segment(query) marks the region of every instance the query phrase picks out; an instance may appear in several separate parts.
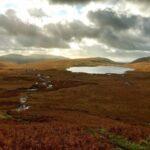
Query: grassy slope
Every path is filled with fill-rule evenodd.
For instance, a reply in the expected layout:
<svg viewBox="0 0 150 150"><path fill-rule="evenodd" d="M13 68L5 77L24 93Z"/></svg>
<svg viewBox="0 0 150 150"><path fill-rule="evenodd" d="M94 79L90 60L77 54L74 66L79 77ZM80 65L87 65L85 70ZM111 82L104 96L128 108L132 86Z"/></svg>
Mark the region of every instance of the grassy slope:
<svg viewBox="0 0 150 150"><path fill-rule="evenodd" d="M43 70L48 69L62 69L73 66L90 66L105 65L111 65L116 64L116 63L112 61L107 59L97 58L86 58L84 59L80 59L64 60L54 61L52 60L48 60L35 63L32 63L21 65L23 68L34 68L39 69L39 68Z"/></svg>
<svg viewBox="0 0 150 150"><path fill-rule="evenodd" d="M65 60L53 61L52 59L50 62L50 60L33 63L30 63L22 65L19 65L23 68L30 68L39 69L39 68L43 70L52 69L62 69L60 70L73 66L92 66L107 65L124 66L133 68L137 71L142 71L146 72L148 71L149 73L150 69L150 63L148 62L133 63L125 64L117 63L106 59L92 58L84 58L86 59L81 59Z"/></svg>
<svg viewBox="0 0 150 150"><path fill-rule="evenodd" d="M150 62L150 57L145 57L137 59L132 62L133 63L146 62Z"/></svg>
<svg viewBox="0 0 150 150"><path fill-rule="evenodd" d="M15 54L8 54L10 55L6 55L0 56L0 61L7 61L5 62L10 61L16 63L22 64L25 63L29 63L41 61L50 59L53 60L62 60L69 59L64 57L51 55L46 55L42 54L44 55L37 54L29 55L27 56Z"/></svg>
<svg viewBox="0 0 150 150"><path fill-rule="evenodd" d="M130 67L134 68L138 71L142 71L146 72L144 71L149 72L150 70L150 57L142 57L144 58L140 58L136 60L129 64L127 65Z"/></svg>
<svg viewBox="0 0 150 150"><path fill-rule="evenodd" d="M137 63L133 63L126 65L133 68L138 71L150 72L150 63L148 62L141 62Z"/></svg>

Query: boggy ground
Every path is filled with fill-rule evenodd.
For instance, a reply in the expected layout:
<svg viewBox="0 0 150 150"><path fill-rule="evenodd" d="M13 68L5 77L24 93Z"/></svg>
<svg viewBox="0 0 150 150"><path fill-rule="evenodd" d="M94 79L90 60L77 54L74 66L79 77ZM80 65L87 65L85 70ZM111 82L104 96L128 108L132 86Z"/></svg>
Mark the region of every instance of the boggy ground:
<svg viewBox="0 0 150 150"><path fill-rule="evenodd" d="M150 72L131 72L124 75L92 75L80 73L73 73L61 70L56 70L47 70L43 71L35 70L13 70L6 74L1 74L0 81L0 118L1 116L0 125L0 148L3 149L69 149L102 149L106 150L119 148L122 149L149 149L150 123ZM37 81L37 72L45 75L49 75L54 86L52 90L48 90L40 89L35 92L27 92L27 89L31 87ZM19 96L28 94L29 98L28 103L31 107L29 110L18 112L15 110L19 102Z"/></svg>

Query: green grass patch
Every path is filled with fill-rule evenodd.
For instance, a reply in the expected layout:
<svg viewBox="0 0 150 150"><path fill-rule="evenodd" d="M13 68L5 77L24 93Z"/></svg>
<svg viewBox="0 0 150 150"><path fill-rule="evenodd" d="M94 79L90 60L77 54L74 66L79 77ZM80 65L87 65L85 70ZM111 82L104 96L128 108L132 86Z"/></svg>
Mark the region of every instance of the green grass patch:
<svg viewBox="0 0 150 150"><path fill-rule="evenodd" d="M0 114L0 119L3 120L7 120L12 119L12 116L11 116L7 114Z"/></svg>
<svg viewBox="0 0 150 150"><path fill-rule="evenodd" d="M107 137L109 137L109 139L111 142L112 143L120 148L122 148L124 150L150 150L150 146L149 148L148 144L142 145L144 144L139 144L132 142L121 136L113 134L111 134Z"/></svg>
<svg viewBox="0 0 150 150"><path fill-rule="evenodd" d="M150 138L145 140L140 141L142 142L136 143L134 142L129 140L126 138L122 136L118 135L117 135L114 133L109 133L106 129L102 128L98 130L95 130L91 128L87 128L89 129L86 129L86 133L87 132L94 136L95 137L97 137L97 135L99 136L103 136L109 139L110 142L115 146L121 150L150 150Z"/></svg>

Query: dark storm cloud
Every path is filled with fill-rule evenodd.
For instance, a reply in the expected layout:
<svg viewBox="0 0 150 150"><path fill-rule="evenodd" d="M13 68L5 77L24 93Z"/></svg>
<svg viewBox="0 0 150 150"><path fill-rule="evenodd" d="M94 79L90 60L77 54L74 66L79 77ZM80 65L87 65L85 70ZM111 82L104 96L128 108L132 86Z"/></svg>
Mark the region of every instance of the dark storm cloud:
<svg viewBox="0 0 150 150"><path fill-rule="evenodd" d="M120 0L48 0L49 2L58 3L66 3L71 4L76 3L80 3L95 2L112 2L116 3L118 1L122 1ZM125 0L133 3L144 4L145 5L150 4L150 1L148 0Z"/></svg>
<svg viewBox="0 0 150 150"><path fill-rule="evenodd" d="M13 42L12 38L7 36L8 35L2 35L0 32L0 50L5 50L19 46L18 44Z"/></svg>
<svg viewBox="0 0 150 150"><path fill-rule="evenodd" d="M68 48L68 46L65 41L61 39L56 37L50 37L43 34L41 34L37 36L32 35L34 36L30 36L20 35L16 37L16 40L20 43L25 47L31 47L46 48Z"/></svg>
<svg viewBox="0 0 150 150"><path fill-rule="evenodd" d="M88 16L90 20L94 25L92 26L88 26L83 23L80 21L76 20L70 23L62 24L61 23L57 24L49 24L44 27L44 28L50 36L51 35L56 35L58 39L59 38L63 39L67 42L69 42L73 39L77 41L79 41L83 39L84 38L90 38L98 40L99 42L114 48L120 49L133 50L150 50L150 45L148 41L150 40L150 28L149 24L150 22L150 18L145 18L140 16L132 15L119 14L111 10L97 10L99 11L92 12L92 11L88 13Z"/></svg>
<svg viewBox="0 0 150 150"><path fill-rule="evenodd" d="M47 1L51 4L52 3L56 4L54 3L59 4L57 3L62 4L70 4L68 5L77 4L86 4L90 2L106 2L110 0L49 0Z"/></svg>
<svg viewBox="0 0 150 150"><path fill-rule="evenodd" d="M88 16L90 20L94 23L96 27L99 27L99 36L96 38L99 40L110 46L121 49L136 50L150 50L150 44L148 44L148 40L150 39L150 28L149 24L150 22L150 18L146 18L139 16L133 15L117 14L117 13L110 10L99 10L95 12L89 12ZM145 38L146 34L148 36Z"/></svg>
<svg viewBox="0 0 150 150"><path fill-rule="evenodd" d="M142 24L141 28L144 33L146 37L150 37L150 18L149 17L147 18L143 18L142 23Z"/></svg>
<svg viewBox="0 0 150 150"><path fill-rule="evenodd" d="M130 34L132 33L125 31L127 32L118 32L115 30L108 28L103 28L102 30L101 28L101 33L99 37L98 36L99 41L100 41L111 47L117 48L118 49L135 50L150 50L150 44L148 44L148 42L144 37L144 35L139 35L137 32L137 35L134 35ZM132 31L134 32L136 33L136 31Z"/></svg>
<svg viewBox="0 0 150 150"><path fill-rule="evenodd" d="M120 15L115 12L111 10L99 10L95 12L89 12L88 16L90 20L96 24L97 26L102 27L104 26L111 27L117 30L125 30L136 26L138 18L137 16L128 16L124 14Z"/></svg>
<svg viewBox="0 0 150 150"><path fill-rule="evenodd" d="M3 15L0 15L0 27L4 28L10 35L17 35L21 34L25 35L24 34L29 36L33 35L37 35L38 33L39 28L37 26L29 24L26 24L24 23L16 17L12 17Z"/></svg>
<svg viewBox="0 0 150 150"><path fill-rule="evenodd" d="M17 43L23 45L21 46L32 47L36 47L53 48L58 47L65 48L69 46L63 40L63 39L55 37L55 35L49 36L46 35L41 28L37 27L37 26L32 24L28 24L23 22L15 16L15 13L10 13L10 10L6 12L6 15L0 15L0 32L4 34L5 34L5 36L1 36L0 39L1 41L5 40L4 38L6 35L12 39L14 39L14 43ZM2 43L7 45L7 40L6 43Z"/></svg>
<svg viewBox="0 0 150 150"><path fill-rule="evenodd" d="M68 4L82 4L90 2L105 2L103 3L108 2L114 3L114 4L122 1L123 0L48 0L50 4L51 3ZM146 4L150 4L150 0L126 0L126 2L131 2L135 4L146 5L144 6L150 7Z"/></svg>
<svg viewBox="0 0 150 150"><path fill-rule="evenodd" d="M92 0L47 0L50 2L48 3L59 3L72 4L82 3L86 3L92 1ZM93 0L94 1L95 1L97 0Z"/></svg>
<svg viewBox="0 0 150 150"><path fill-rule="evenodd" d="M51 34L63 39L67 41L69 41L73 38L77 39L75 40L80 40L85 37L94 38L97 36L97 29L95 28L90 27L82 23L81 21L76 20L70 23L64 24L58 23L60 24L49 24L45 26L45 30L51 35Z"/></svg>
<svg viewBox="0 0 150 150"><path fill-rule="evenodd" d="M31 9L29 10L28 10L30 15L34 17L39 18L47 16L42 9Z"/></svg>
<svg viewBox="0 0 150 150"><path fill-rule="evenodd" d="M150 6L150 0L49 0L47 1L51 4L64 4L73 5L82 4L84 5L90 2L97 2L106 3L104 4L109 3L113 5L116 5L120 3L124 2L124 6L125 5L129 3L133 3L131 4L137 5L138 8L143 12L150 13L150 9L149 4Z"/></svg>

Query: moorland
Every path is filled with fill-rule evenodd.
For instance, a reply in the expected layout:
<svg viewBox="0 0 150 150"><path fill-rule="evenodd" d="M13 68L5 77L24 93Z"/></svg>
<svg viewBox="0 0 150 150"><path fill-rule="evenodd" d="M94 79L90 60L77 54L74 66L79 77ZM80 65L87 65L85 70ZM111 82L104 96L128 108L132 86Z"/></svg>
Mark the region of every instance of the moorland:
<svg viewBox="0 0 150 150"><path fill-rule="evenodd" d="M141 150L150 149L150 67L150 63L146 59L129 63L117 63L110 60L99 58L92 58L88 59L78 59L72 60L68 59L58 60L43 60L43 61L23 63L20 64L13 62L0 61L0 149L20 149L24 150L29 149L57 149L55 150L64 149L72 150L81 149L101 149L107 150L116 149ZM73 73L66 71L66 68L73 66L97 66L100 65L127 66L135 69L134 71L119 75L115 74L104 74L100 75L96 74L77 73ZM38 81L37 74L48 76L53 86L53 89L46 89L39 87L37 91L31 92L27 91ZM28 98L27 104L31 107L27 110L21 111L16 110L19 104L19 97L26 94Z"/></svg>

